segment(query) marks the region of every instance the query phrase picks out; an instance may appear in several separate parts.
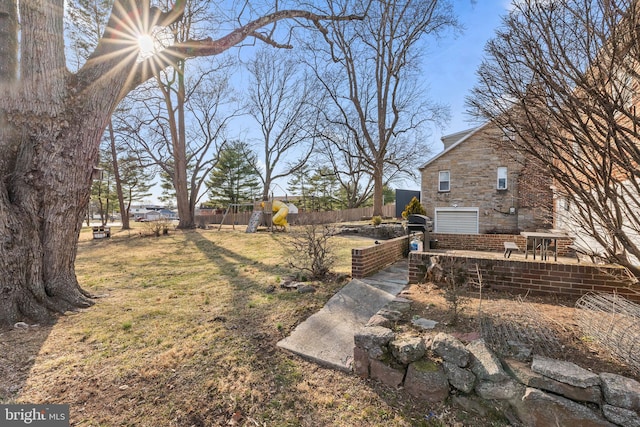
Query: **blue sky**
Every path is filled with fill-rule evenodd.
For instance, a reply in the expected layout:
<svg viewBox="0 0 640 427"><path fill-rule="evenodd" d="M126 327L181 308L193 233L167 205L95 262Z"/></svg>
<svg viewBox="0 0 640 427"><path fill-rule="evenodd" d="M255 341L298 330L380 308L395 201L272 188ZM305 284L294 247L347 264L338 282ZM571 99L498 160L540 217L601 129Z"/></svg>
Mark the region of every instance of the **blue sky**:
<svg viewBox="0 0 640 427"><path fill-rule="evenodd" d="M484 55L484 47L487 41L492 38L503 17L509 9L511 0L451 0L460 23L464 28L463 32L456 35L449 33L442 39L437 42L432 42L424 58L424 75L429 89L426 94L432 101L448 105L451 112L451 120L441 129L434 129L430 139L432 150L424 160L442 151L442 144L440 140L442 136L458 132L476 126L466 114L465 100L476 81L475 73ZM419 189L418 182L395 183L396 188ZM287 187L286 180L282 180L274 190L275 194L284 193L282 189ZM160 189L154 188L159 194Z"/></svg>
<svg viewBox="0 0 640 427"><path fill-rule="evenodd" d="M442 40L436 45L432 46L425 59L425 74L429 88L429 95L432 100L449 105L451 110L451 121L441 130L435 130L433 134L433 154L439 153L442 149L440 137L476 126L466 114L465 100L476 81L475 73L484 55L484 47L487 41L492 38L501 21L501 17L507 13L510 0L453 0L454 8L460 22L465 28L464 32L456 37L450 36Z"/></svg>

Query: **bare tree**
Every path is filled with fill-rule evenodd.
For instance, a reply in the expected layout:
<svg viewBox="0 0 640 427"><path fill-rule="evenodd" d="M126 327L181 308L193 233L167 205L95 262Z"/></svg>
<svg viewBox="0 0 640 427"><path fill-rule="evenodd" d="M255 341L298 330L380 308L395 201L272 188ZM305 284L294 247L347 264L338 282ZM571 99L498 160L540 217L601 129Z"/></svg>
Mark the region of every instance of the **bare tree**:
<svg viewBox="0 0 640 427"><path fill-rule="evenodd" d="M156 174L156 169L153 164L147 164L141 163L141 156L131 148L131 139L128 110L132 104L128 102L122 102L109 120L103 140L103 153L107 151L110 162L109 168L112 172L120 211L123 230L130 229L130 209L133 202L140 202L144 199L151 196L152 181Z"/></svg>
<svg viewBox="0 0 640 427"><path fill-rule="evenodd" d="M260 126L264 168L260 173L263 186L263 200L268 200L273 181L293 174L302 168L307 162L313 150L313 136L319 102L318 91L289 52L275 51L264 47L258 52L248 68L251 76L248 98L246 105L250 115ZM296 160L285 165L281 165L287 156L296 156Z"/></svg>
<svg viewBox="0 0 640 427"><path fill-rule="evenodd" d="M345 208L358 208L370 200L373 194L373 177L367 164L361 155L357 155L360 144L355 140L359 137L345 128L341 132L333 126L320 132L320 142L317 151L320 157L330 165L340 186L341 198L345 203Z"/></svg>
<svg viewBox="0 0 640 427"><path fill-rule="evenodd" d="M127 211L123 188L122 178L120 173L119 156L119 149L116 136L114 129L112 120L109 120L106 135L109 147L109 151L111 162L111 168L113 173L118 201L121 214L122 228L124 230L130 229L129 218L125 211Z"/></svg>
<svg viewBox="0 0 640 427"><path fill-rule="evenodd" d="M195 208L202 194L204 182L218 159L218 154L225 144L227 124L235 116L234 101L228 82L227 66L205 71L192 66L187 71L183 62L180 67L171 69L156 79L156 85L146 85L145 91L136 91L137 102L129 118L125 119L130 136L130 147L138 153L142 164L154 165L171 184L171 193L176 202L180 220L178 228L195 228Z"/></svg>
<svg viewBox="0 0 640 427"><path fill-rule="evenodd" d="M69 22L67 33L70 39L70 45L71 57L68 61L73 69L79 68L87 59L106 28L106 20L113 4L113 0L72 0L67 15ZM126 207L118 162L118 150L112 120L108 122L105 138L109 141L111 164L110 169L113 175L114 182L122 219L122 229L130 229L128 216L124 214ZM105 220L103 215L103 226Z"/></svg>
<svg viewBox="0 0 640 427"><path fill-rule="evenodd" d="M525 0L517 2L493 40L486 47L487 57L478 71L479 81L469 100L473 112L496 123L504 129L515 132L517 136L503 141L541 164L555 181L557 225L575 233L578 243L598 252L603 251L606 257L628 268L637 278L640 274L639 260L640 256L640 184L638 164L640 157L638 118L635 108L638 100L640 53L640 12L636 1L569 0L562 2L546 2Z"/></svg>
<svg viewBox="0 0 640 427"><path fill-rule="evenodd" d="M423 132L429 123L437 123L447 115L447 108L428 102L425 88L418 83L424 79L419 69L427 37L434 37L458 25L450 3L442 0L359 0L354 3L367 13L367 19L354 25L344 25L339 22L329 23L329 32L323 32L328 47L316 56L320 61L312 65L335 107L333 114L327 115L329 121L348 128L358 149L354 154L366 165L374 180L374 215L382 215L383 193L384 184L398 174L414 175L418 164L429 150ZM311 49L318 50L317 43Z"/></svg>
<svg viewBox="0 0 640 427"><path fill-rule="evenodd" d="M103 34L85 63L75 72L70 72L66 65L63 25L65 2L61 0L20 0L4 0L0 1L0 111L0 241L0 324L8 324L22 319L44 322L61 313L92 304L91 296L80 287L74 269L78 238L89 199L94 166L97 162L101 138L109 118L120 100L129 92L167 67L171 67L188 58L217 55L249 38L270 39L261 29L271 29L276 22L296 18L319 23L325 19L353 19L349 17L323 16L304 10L275 10L260 16L249 17L225 35L215 38L206 37L172 45L143 60L139 56L139 39L156 28L167 27L182 18L186 2L180 0L168 11L149 6L149 1L115 0Z"/></svg>
<svg viewBox="0 0 640 427"><path fill-rule="evenodd" d="M200 198L204 182L217 161L217 155L225 141L225 130L228 122L235 114L235 110L224 110L234 102L228 82L232 65L229 56L218 56L215 61L209 60L204 69L199 67L199 63L180 60L172 67L157 74L153 85L149 85L144 98L146 114L151 120L142 129L145 136L138 140L148 159L157 165L170 180L173 188L179 217L178 228L186 229L195 228L195 207ZM156 40L164 44L181 44L203 36L203 23L212 22L211 10L212 2L208 0L192 0L187 3L182 19L169 26L168 31L156 34Z"/></svg>

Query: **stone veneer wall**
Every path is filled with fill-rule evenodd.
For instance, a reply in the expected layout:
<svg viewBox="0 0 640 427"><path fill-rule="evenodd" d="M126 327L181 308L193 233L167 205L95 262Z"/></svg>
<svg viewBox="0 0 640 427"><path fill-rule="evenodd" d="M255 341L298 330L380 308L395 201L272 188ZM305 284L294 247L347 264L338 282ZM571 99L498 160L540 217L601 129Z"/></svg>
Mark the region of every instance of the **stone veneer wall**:
<svg viewBox="0 0 640 427"><path fill-rule="evenodd" d="M407 321L411 300L397 298L372 317L368 324L355 334L353 371L361 377L377 380L391 387L403 387L405 391L418 399L429 402L444 402L450 395L454 402L464 406L471 395L492 402L491 407L498 403L504 416L511 421L515 415L525 426L546 427L553 425L572 426L640 426L640 383L634 379L611 373L594 373L572 363L531 354L532 349L521 349L509 358L501 358L480 338L466 344L449 334L426 331L408 331L397 333L392 329L397 323ZM482 413L483 409L472 403L468 409ZM414 325L420 323L414 319Z"/></svg>
<svg viewBox="0 0 640 427"><path fill-rule="evenodd" d="M352 249L352 272L351 274L353 278L363 278L373 274L401 259L405 257L408 252L409 246L408 236L404 236L393 239L384 241L365 248Z"/></svg>
<svg viewBox="0 0 640 427"><path fill-rule="evenodd" d="M546 262L520 261L512 259L493 259L459 255L450 255L433 252L410 252L409 257L409 283L420 283L425 277L424 265L428 257L437 256L452 256L465 259L470 267L477 264L480 268L484 284L496 289L523 294L527 292L568 296L576 299L589 292L599 292L616 293L628 299L640 302L640 293L635 292L623 286L624 268L608 265L562 264L548 261Z"/></svg>
<svg viewBox="0 0 640 427"><path fill-rule="evenodd" d="M430 160L425 167L421 169L421 202L430 217L435 220L435 208L468 207L478 208L479 216L479 233L486 233L492 231L507 232L548 227L551 214L550 208L553 204L553 197L550 187L553 183L551 176L532 160L509 149L510 144L503 142L504 132L492 124L487 124L449 151ZM497 167L508 167L508 181L506 190L497 190ZM450 171L450 191L440 192L438 188L439 171ZM510 208L516 208L517 214L510 214Z"/></svg>

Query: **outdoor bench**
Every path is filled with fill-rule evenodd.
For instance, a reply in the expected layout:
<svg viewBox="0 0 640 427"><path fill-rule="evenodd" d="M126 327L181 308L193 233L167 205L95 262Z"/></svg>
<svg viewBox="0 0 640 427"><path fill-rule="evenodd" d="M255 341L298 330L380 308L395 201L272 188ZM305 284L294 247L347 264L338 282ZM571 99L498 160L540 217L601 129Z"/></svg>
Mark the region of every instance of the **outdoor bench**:
<svg viewBox="0 0 640 427"><path fill-rule="evenodd" d="M515 242L503 242L505 251L504 252L504 256L505 258L509 258L511 254L512 251L519 251L519 248Z"/></svg>

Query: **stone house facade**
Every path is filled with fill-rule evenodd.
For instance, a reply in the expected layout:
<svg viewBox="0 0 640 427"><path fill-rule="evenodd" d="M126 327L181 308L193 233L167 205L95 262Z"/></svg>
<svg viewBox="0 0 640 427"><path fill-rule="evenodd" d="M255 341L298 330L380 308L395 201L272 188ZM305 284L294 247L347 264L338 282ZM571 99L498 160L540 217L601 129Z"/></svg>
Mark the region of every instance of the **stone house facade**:
<svg viewBox="0 0 640 427"><path fill-rule="evenodd" d="M487 123L482 126L442 137L445 149L420 167L422 196L421 201L434 223L434 233L461 233L465 234L504 233L516 234L521 231L551 228L553 219L553 203L552 180L533 160L516 153L511 147L510 140L515 135L507 134L492 123Z"/></svg>

